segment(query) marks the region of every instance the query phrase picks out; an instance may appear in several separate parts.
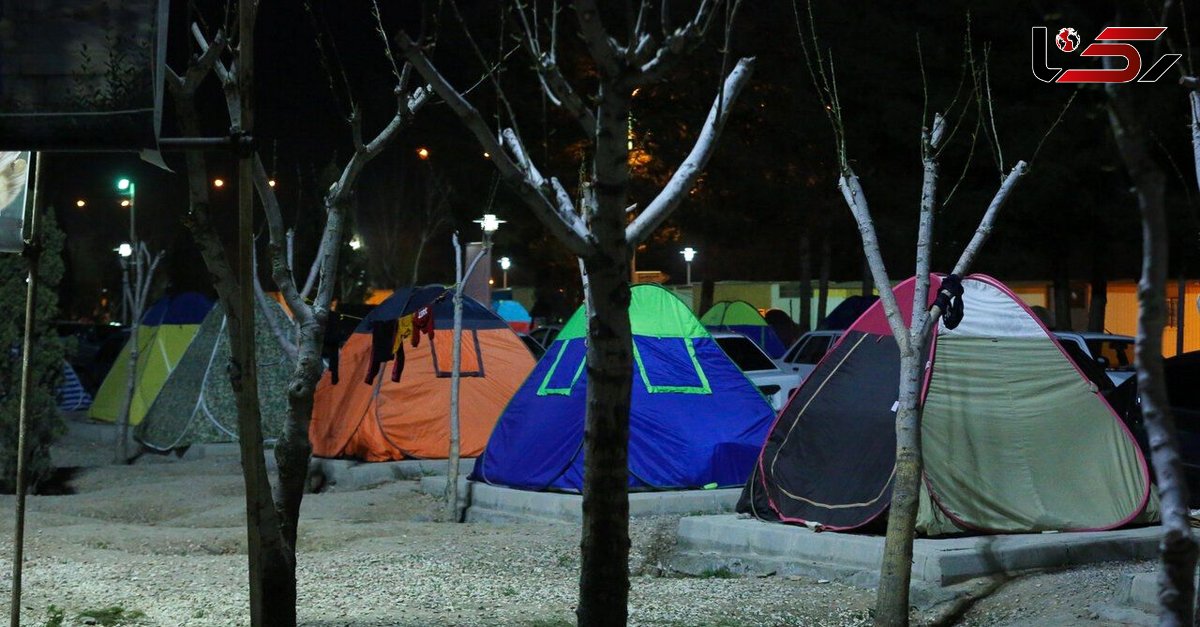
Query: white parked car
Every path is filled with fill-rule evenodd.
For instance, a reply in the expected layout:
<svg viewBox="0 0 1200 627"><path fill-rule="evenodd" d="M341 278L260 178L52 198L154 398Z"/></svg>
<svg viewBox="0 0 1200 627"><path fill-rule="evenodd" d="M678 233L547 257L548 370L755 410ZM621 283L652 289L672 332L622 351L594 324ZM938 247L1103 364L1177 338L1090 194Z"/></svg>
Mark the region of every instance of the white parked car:
<svg viewBox="0 0 1200 627"><path fill-rule="evenodd" d="M1135 337L1095 332L1080 332L1054 331L1053 333L1064 346L1069 343L1075 348L1104 368L1106 374L1114 385L1119 385L1136 374L1135 365Z"/></svg>
<svg viewBox="0 0 1200 627"><path fill-rule="evenodd" d="M801 382L808 377L821 359L843 334L844 330L817 330L808 332L803 335L792 344L782 357L776 360L776 364L783 370L799 374Z"/></svg>
<svg viewBox="0 0 1200 627"><path fill-rule="evenodd" d="M726 354L758 389L777 412L782 408L792 393L801 384L801 377L796 373L780 369L757 344L743 335L730 332L713 332L713 337Z"/></svg>

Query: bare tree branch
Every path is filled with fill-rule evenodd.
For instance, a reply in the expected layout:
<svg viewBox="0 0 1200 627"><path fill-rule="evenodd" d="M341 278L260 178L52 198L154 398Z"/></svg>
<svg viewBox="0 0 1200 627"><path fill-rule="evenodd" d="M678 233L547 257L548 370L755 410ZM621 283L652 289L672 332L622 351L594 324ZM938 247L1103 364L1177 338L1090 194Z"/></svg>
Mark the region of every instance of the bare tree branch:
<svg viewBox="0 0 1200 627"><path fill-rule="evenodd" d="M602 76L615 79L619 77L622 71L618 58L623 52L621 48L609 35L603 25L599 11L594 0L575 0L574 5L580 26L580 30L586 45Z"/></svg>
<svg viewBox="0 0 1200 627"><path fill-rule="evenodd" d="M639 68L642 82L651 82L659 80L668 72L675 68L682 59L686 58L687 54L702 42L714 20L718 8L724 0L702 0L692 19L666 36L662 43L655 52L653 58L641 64Z"/></svg>
<svg viewBox="0 0 1200 627"><path fill-rule="evenodd" d="M718 96L714 102L692 150L657 196L635 220L626 228L626 238L632 243L640 243L650 236L653 232L688 194L715 150L717 141L728 117L732 104L749 80L754 68L754 58L741 58L724 83L725 98Z"/></svg>
<svg viewBox="0 0 1200 627"><path fill-rule="evenodd" d="M909 334L902 321L900 310L885 267L874 225L864 191L856 174L851 170L839 178L839 188L857 224L862 238L864 251L873 279L878 287L880 298L885 310L886 318L902 354L907 352L909 344Z"/></svg>
<svg viewBox="0 0 1200 627"><path fill-rule="evenodd" d="M479 112L446 81L417 46L405 33L401 32L397 36L398 45L407 59L435 93L445 101L475 137L484 150L490 154L503 180L510 185L551 231L560 240L578 257L590 254L592 247L590 236L576 228L575 217L570 207L562 207L543 185L544 179L529 177L537 170L527 170L516 163L510 158L508 148L518 148L513 156L528 163L528 158L520 147L520 142L508 142L507 149L498 141Z"/></svg>
<svg viewBox="0 0 1200 627"><path fill-rule="evenodd" d="M253 286L258 307L268 328L276 340L277 344L287 357L294 362L298 359L298 350L294 341L287 337L272 310L272 301L267 297L258 277L258 264L257 247L255 245L253 259Z"/></svg>
<svg viewBox="0 0 1200 627"><path fill-rule="evenodd" d="M555 105L562 108L575 118L586 135L590 137L595 133L596 121L594 113L577 93L563 75L558 65L555 51L553 47L548 51L543 51L531 26L525 11L525 5L518 0L515 4L514 9L518 16L518 23L522 26L523 35L519 39L533 61L544 91Z"/></svg>
<svg viewBox="0 0 1200 627"><path fill-rule="evenodd" d="M939 171L937 155L945 130L945 121L941 113L935 113L932 130L923 128L922 142L923 179L917 245L916 268L915 275L918 279L914 288L911 328L917 329L923 326L927 310L929 283L926 279L929 275L931 265L934 214L937 198L936 194Z"/></svg>

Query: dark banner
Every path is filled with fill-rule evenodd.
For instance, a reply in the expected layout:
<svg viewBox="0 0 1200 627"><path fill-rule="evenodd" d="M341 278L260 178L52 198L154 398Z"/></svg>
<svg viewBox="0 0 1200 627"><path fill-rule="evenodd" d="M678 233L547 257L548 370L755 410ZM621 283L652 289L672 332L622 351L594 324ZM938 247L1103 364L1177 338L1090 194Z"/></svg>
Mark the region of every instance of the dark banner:
<svg viewBox="0 0 1200 627"><path fill-rule="evenodd" d="M0 148L19 150L132 150L155 147L162 107L162 76L165 48L167 0L0 0Z"/></svg>

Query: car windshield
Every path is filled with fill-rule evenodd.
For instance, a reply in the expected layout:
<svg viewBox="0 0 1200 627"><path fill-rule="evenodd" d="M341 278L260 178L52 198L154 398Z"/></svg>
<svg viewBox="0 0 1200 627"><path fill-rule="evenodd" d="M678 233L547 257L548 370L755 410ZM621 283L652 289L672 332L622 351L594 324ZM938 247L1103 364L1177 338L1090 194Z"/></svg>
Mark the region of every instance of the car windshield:
<svg viewBox="0 0 1200 627"><path fill-rule="evenodd" d="M1097 358L1104 358L1107 363L1106 368L1110 370L1132 370L1135 364L1134 359L1134 340L1105 338L1103 339L1087 339L1086 343L1091 354Z"/></svg>
<svg viewBox="0 0 1200 627"><path fill-rule="evenodd" d="M827 351L831 343L835 338L828 336L810 336L792 349L785 358L788 363L803 364L817 364Z"/></svg>
<svg viewBox="0 0 1200 627"><path fill-rule="evenodd" d="M749 339L741 336L725 336L716 338L720 347L739 368L745 372L751 371L772 370L778 369L763 351Z"/></svg>

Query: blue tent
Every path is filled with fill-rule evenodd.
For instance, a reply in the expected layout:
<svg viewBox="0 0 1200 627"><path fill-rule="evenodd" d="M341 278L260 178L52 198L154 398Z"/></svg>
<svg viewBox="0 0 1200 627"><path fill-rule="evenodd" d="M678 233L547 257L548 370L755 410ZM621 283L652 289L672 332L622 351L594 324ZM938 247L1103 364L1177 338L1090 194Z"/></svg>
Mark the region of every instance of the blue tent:
<svg viewBox="0 0 1200 627"><path fill-rule="evenodd" d="M531 318L529 313L521 303L513 300L494 300L491 307L494 312L508 323L513 330L519 333L526 333L530 330L531 322Z"/></svg>
<svg viewBox="0 0 1200 627"><path fill-rule="evenodd" d="M692 489L710 486L740 486L746 481L775 414L770 406L681 301L658 285L634 285L629 313L634 337L634 367L629 440L629 485L631 489ZM473 480L522 489L580 491L583 483L583 441L587 372L585 367L587 320L582 308L573 315L506 408L471 476Z"/></svg>

